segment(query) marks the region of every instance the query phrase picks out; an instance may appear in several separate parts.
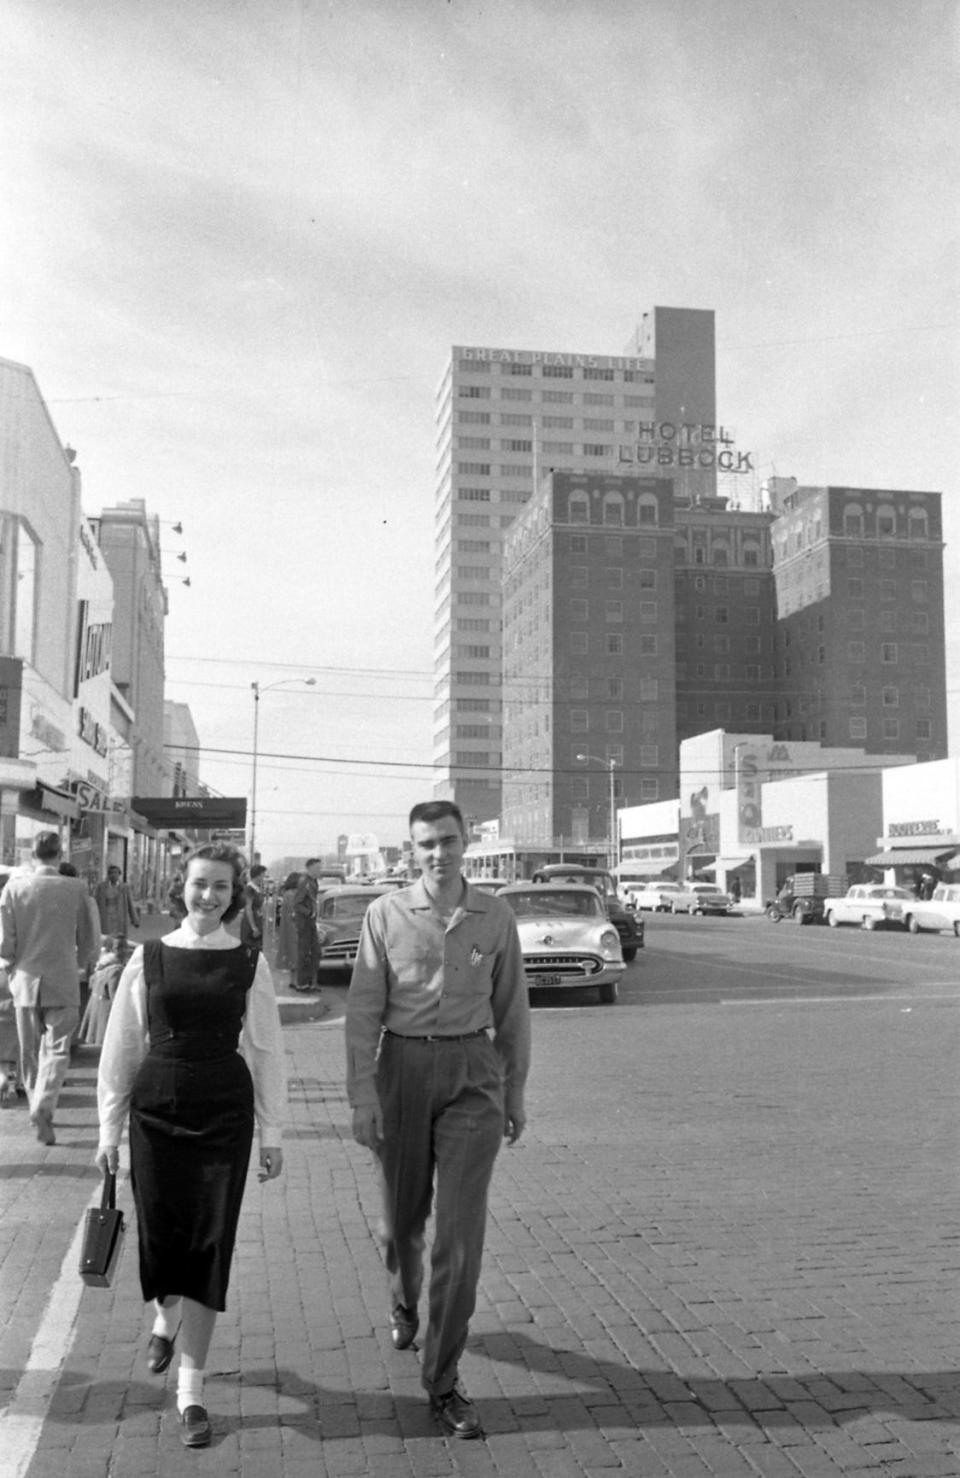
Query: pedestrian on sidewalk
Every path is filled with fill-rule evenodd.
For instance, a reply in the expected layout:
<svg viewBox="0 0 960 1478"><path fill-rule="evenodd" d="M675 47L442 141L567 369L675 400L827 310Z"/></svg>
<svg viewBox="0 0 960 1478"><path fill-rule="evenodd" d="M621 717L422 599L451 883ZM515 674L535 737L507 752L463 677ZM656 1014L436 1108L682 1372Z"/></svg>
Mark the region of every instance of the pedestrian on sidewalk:
<svg viewBox="0 0 960 1478"><path fill-rule="evenodd" d="M99 911L101 932L104 937L120 935L127 937L129 926L138 928L140 924L140 913L133 899L129 885L123 880L120 865L112 864L107 867L107 877L97 884L93 892L93 898Z"/></svg>
<svg viewBox="0 0 960 1478"><path fill-rule="evenodd" d="M130 947L127 939L121 934L106 940L96 965L91 974L89 996L80 1027L79 1040L89 1045L101 1046L104 1040L113 1000L124 968L130 954Z"/></svg>
<svg viewBox="0 0 960 1478"><path fill-rule="evenodd" d="M355 1140L373 1151L379 1163L383 1203L383 1251L388 1274L392 1344L398 1350L410 1348L418 1331L426 1222L435 1193L435 1228L421 1378L436 1419L447 1434L462 1438L482 1437L481 1418L458 1383L458 1363L465 1345L481 1267L489 1184L502 1137L515 1145L525 1126L524 1091L530 1056L529 1002L521 950L513 913L503 900L470 887L460 872L467 838L460 808L448 801L418 803L409 814L413 853L423 875L413 886L380 895L366 913L348 997L346 1020L347 1082Z"/></svg>
<svg viewBox="0 0 960 1478"><path fill-rule="evenodd" d="M233 847L213 844L197 848L187 861L184 891L186 918L180 928L137 949L121 977L102 1050L98 1086L100 1137L96 1161L101 1171L116 1171L123 1124L129 1110L131 1178L137 1214L141 1288L145 1300L154 1304L154 1321L147 1349L147 1368L160 1374L170 1365L179 1328L182 1349L176 1389L181 1438L186 1447L207 1447L212 1437L204 1396L204 1371L217 1315L225 1309L230 1268L256 1120L259 1131L260 1181L274 1179L282 1170L281 1126L287 1104L279 1013L266 959L223 927L242 909L246 859Z"/></svg>
<svg viewBox="0 0 960 1478"><path fill-rule="evenodd" d="M241 942L262 950L264 935L265 901L264 882L267 870L263 864L256 864L250 868L247 882L244 889L240 929Z"/></svg>
<svg viewBox="0 0 960 1478"><path fill-rule="evenodd" d="M317 922L319 890L317 875L322 866L321 858L307 858L304 872L300 875L293 903L293 912L296 924L297 940L297 956L294 988L299 991L312 991L318 988L317 974L320 955Z"/></svg>
<svg viewBox="0 0 960 1478"><path fill-rule="evenodd" d="M290 872L284 880L280 889L276 963L276 970L286 976L286 982L292 984L296 977L297 947L297 930L294 909L294 902L300 878L299 872Z"/></svg>
<svg viewBox="0 0 960 1478"><path fill-rule="evenodd" d="M93 954L92 924L87 905L87 887L76 877L60 876L61 840L56 831L39 832L33 846L34 872L10 877L0 896L0 959L10 967L9 987L15 1004L21 1072L38 1141L49 1146L55 1144L54 1113L69 1066L71 1041L79 1021L80 971Z"/></svg>

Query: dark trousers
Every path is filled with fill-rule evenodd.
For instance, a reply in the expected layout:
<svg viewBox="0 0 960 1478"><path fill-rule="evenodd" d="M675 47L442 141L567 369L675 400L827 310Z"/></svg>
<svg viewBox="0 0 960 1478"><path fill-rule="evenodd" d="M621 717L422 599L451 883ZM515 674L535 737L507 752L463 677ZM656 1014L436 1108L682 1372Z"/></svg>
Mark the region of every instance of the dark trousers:
<svg viewBox="0 0 960 1478"><path fill-rule="evenodd" d="M296 983L301 986L315 986L317 982L317 973L320 956L320 950L316 924L313 918L307 919L297 918L297 950Z"/></svg>
<svg viewBox="0 0 960 1478"><path fill-rule="evenodd" d="M435 1227L432 1254L427 1328L423 1346L422 1383L431 1394L443 1394L453 1387L475 1304L482 1259L489 1182L504 1130L502 1075L498 1055L486 1035L459 1041L428 1041L383 1035L376 1081L384 1118L384 1139L379 1158L383 1201L382 1248L389 1277L391 1304L416 1309L422 1288L425 1227L435 1195Z"/></svg>

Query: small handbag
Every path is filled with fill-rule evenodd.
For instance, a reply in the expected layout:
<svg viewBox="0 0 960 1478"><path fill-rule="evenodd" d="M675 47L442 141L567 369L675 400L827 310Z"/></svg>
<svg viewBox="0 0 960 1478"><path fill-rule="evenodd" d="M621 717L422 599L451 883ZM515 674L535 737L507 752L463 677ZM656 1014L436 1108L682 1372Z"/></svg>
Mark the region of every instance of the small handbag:
<svg viewBox="0 0 960 1478"><path fill-rule="evenodd" d="M123 1212L116 1207L116 1174L105 1172L101 1207L88 1209L86 1213L79 1268L82 1281L89 1286L100 1287L111 1286L123 1245L125 1233Z"/></svg>

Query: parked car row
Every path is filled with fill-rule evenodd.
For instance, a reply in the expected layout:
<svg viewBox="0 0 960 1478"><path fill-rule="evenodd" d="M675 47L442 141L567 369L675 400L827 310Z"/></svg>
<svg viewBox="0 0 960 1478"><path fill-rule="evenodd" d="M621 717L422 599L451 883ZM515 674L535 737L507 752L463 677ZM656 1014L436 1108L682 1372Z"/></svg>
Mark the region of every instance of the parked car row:
<svg viewBox="0 0 960 1478"><path fill-rule="evenodd" d="M631 893L632 906L637 910L651 910L659 912L698 914L729 914L735 906L732 897L714 884L697 882L691 883L682 883L666 880L655 880Z"/></svg>
<svg viewBox="0 0 960 1478"><path fill-rule="evenodd" d="M823 920L832 927L850 924L870 930L886 926L902 928L911 932L951 930L960 938L960 884L941 884L935 888L930 899L919 899L910 889L888 884L859 884L850 888L843 898L826 900Z"/></svg>

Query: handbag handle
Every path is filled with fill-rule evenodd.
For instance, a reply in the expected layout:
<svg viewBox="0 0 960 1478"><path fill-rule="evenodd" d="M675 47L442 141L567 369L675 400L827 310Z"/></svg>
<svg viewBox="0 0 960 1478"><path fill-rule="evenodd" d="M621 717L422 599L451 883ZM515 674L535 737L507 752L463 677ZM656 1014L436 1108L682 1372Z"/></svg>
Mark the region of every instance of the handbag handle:
<svg viewBox="0 0 960 1478"><path fill-rule="evenodd" d="M105 1171L100 1211L114 1210L116 1206L116 1172Z"/></svg>

